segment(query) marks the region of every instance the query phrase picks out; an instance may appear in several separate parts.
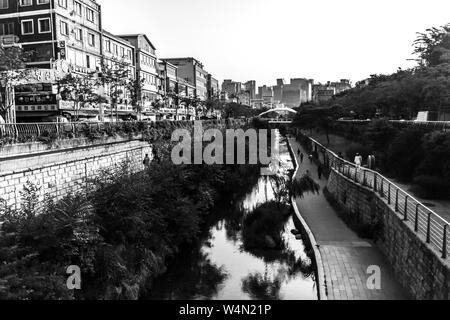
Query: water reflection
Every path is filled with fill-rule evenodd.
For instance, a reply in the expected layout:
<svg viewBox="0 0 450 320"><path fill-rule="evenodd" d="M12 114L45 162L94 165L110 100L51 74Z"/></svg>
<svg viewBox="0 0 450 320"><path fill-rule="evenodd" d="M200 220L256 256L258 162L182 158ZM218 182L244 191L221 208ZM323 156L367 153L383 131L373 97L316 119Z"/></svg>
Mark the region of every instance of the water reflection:
<svg viewBox="0 0 450 320"><path fill-rule="evenodd" d="M317 299L317 292L314 277L314 269L310 259L305 252L304 244L292 234L291 230L296 229L293 216L288 216L281 231L283 250L245 250L242 237L243 223L245 216L259 205L273 200L274 196L270 182L262 177L252 191L242 200L217 208L211 219L211 227L201 240L194 246L180 253L168 271L154 283L152 292L148 298L153 299L245 300L250 299L277 300L281 299L292 300L310 300ZM283 163L283 168L293 168L285 141L280 143L280 157Z"/></svg>

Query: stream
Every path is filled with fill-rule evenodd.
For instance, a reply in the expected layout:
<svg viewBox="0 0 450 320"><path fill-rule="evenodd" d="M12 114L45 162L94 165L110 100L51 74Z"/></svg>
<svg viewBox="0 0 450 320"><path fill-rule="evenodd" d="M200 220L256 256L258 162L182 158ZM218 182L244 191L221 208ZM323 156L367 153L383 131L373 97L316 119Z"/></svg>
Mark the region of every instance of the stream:
<svg viewBox="0 0 450 320"><path fill-rule="evenodd" d="M245 251L242 239L243 218L257 206L274 199L274 194L270 182L261 176L252 191L236 203L221 205L215 208L210 218L209 229L197 242L182 250L171 262L167 272L158 278L152 286L152 290L145 299L156 300L318 300L314 265L306 253L306 249L302 240L298 240L290 231L297 228L292 214L287 220L282 231L282 237L284 244L284 250L260 250L256 252ZM278 136L280 148L280 158L283 168L293 169L293 165L285 139Z"/></svg>

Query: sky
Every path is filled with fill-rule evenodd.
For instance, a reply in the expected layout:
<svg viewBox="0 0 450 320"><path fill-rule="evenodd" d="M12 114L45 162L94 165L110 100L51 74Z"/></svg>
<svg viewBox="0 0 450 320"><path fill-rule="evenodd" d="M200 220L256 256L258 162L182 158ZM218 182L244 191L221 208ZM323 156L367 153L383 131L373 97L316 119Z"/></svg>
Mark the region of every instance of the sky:
<svg viewBox="0 0 450 320"><path fill-rule="evenodd" d="M221 82L225 79L239 81L256 80L258 86L276 84L276 79L305 78L323 82L349 78L353 83L375 74L395 72L399 68L412 67L412 43L416 38L416 32L421 32L431 27L450 23L450 0L260 0L97 0L102 6L103 27L114 34L145 33L156 47L158 58L177 57L194 57L204 63L205 69Z"/></svg>

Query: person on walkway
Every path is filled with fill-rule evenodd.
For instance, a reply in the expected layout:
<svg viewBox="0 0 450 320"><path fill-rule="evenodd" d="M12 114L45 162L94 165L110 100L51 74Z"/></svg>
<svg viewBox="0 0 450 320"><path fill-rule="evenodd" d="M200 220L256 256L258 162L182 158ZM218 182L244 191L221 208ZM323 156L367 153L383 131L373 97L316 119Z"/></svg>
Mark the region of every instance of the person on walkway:
<svg viewBox="0 0 450 320"><path fill-rule="evenodd" d="M311 165L313 162L313 158L314 158L312 153L311 155L310 153L309 158Z"/></svg>
<svg viewBox="0 0 450 320"><path fill-rule="evenodd" d="M323 171L322 167L320 164L317 169L318 177L319 181L320 180L322 179Z"/></svg>
<svg viewBox="0 0 450 320"><path fill-rule="evenodd" d="M151 160L150 159L148 154L146 154L144 159L143 162L143 163L145 167L145 169L148 169L150 165Z"/></svg>
<svg viewBox="0 0 450 320"><path fill-rule="evenodd" d="M368 161L368 168L372 170L375 169L375 157L372 153L370 156L369 154Z"/></svg>
<svg viewBox="0 0 450 320"><path fill-rule="evenodd" d="M304 154L302 153L300 153L300 160L302 164L304 160Z"/></svg>
<svg viewBox="0 0 450 320"><path fill-rule="evenodd" d="M309 170L306 170L306 176L311 177L311 174Z"/></svg>
<svg viewBox="0 0 450 320"><path fill-rule="evenodd" d="M360 167L362 166L362 161L363 161L362 157L358 152L355 157L354 162L355 163L357 168L356 168L357 170L361 168Z"/></svg>

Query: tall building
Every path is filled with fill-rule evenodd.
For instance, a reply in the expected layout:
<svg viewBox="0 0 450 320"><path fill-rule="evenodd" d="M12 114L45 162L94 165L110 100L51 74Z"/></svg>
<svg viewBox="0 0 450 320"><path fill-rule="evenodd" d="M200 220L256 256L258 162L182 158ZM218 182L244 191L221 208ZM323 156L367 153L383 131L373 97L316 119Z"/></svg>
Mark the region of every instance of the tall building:
<svg viewBox="0 0 450 320"><path fill-rule="evenodd" d="M273 108L274 106L274 92L272 87L269 87L265 85L258 88L258 92L257 99L261 100L263 102L262 103L261 107L268 108Z"/></svg>
<svg viewBox="0 0 450 320"><path fill-rule="evenodd" d="M300 78L294 78L296 79L291 79L289 84L286 83L284 79L277 79L277 84L273 87L274 97L274 103L284 105L288 107L294 108L300 106L301 103L307 102L312 100L312 90L313 80L311 80Z"/></svg>
<svg viewBox="0 0 450 320"><path fill-rule="evenodd" d="M131 43L135 50L136 72L137 77L142 83L141 93L139 93L142 103L142 109L144 113L151 113L152 105L162 98L162 88L159 87L159 77L157 63L156 48L145 34L130 34L128 35L120 35L121 38Z"/></svg>
<svg viewBox="0 0 450 320"><path fill-rule="evenodd" d="M209 73L207 79L208 98L209 99L216 99L220 97L220 94L219 81L216 79L210 74Z"/></svg>
<svg viewBox="0 0 450 320"><path fill-rule="evenodd" d="M205 69L203 64L198 60L191 57L185 58L166 58L161 60L166 61L174 65L178 68L178 77L195 86L196 91L193 95L202 101L206 101L208 97L207 83L208 73Z"/></svg>
<svg viewBox="0 0 450 320"><path fill-rule="evenodd" d="M102 31L103 38L103 62L107 68L114 68L121 64L124 68L128 68L129 72L128 75L130 81L135 80L136 76L135 49L133 45L127 41L104 30ZM135 110L132 104L132 99L127 88L121 87L123 88L119 88L121 92L117 106L116 114L123 116L132 114ZM105 95L109 97L111 88L107 85L105 85ZM101 113L108 114L108 111L100 107Z"/></svg>
<svg viewBox="0 0 450 320"><path fill-rule="evenodd" d="M222 86L222 92L226 92L229 98L230 97L236 97L241 90L241 88L242 84L240 82L236 82L230 79L227 79L223 81Z"/></svg>
<svg viewBox="0 0 450 320"><path fill-rule="evenodd" d="M5 45L19 45L26 51L31 53L30 61L26 66L36 68L36 72L45 76L37 78L43 82L32 80L35 87L31 93L28 86L19 86L16 91L16 109L18 118L25 118L30 121L58 115L64 112L71 114L75 112L73 104L60 104L56 98L57 92L53 85L56 81L54 72L48 70L55 67L55 61L60 61L66 70L69 64L71 73L85 74L99 69L101 64L102 48L101 6L93 0L2 0L0 4L0 42Z"/></svg>
<svg viewBox="0 0 450 320"><path fill-rule="evenodd" d="M282 103L283 97L283 89L285 85L286 84L284 79L277 79L277 83L276 86L273 87L274 95L274 101L277 103Z"/></svg>
<svg viewBox="0 0 450 320"><path fill-rule="evenodd" d="M248 80L244 85L244 88L249 94L251 100L257 99L256 98L256 89L257 91L256 85L256 81L252 80Z"/></svg>
<svg viewBox="0 0 450 320"><path fill-rule="evenodd" d="M343 79L339 82L333 82L329 81L325 84L320 83L313 86L313 101L318 103L330 100L334 97L333 96L351 89L351 85L350 80Z"/></svg>

